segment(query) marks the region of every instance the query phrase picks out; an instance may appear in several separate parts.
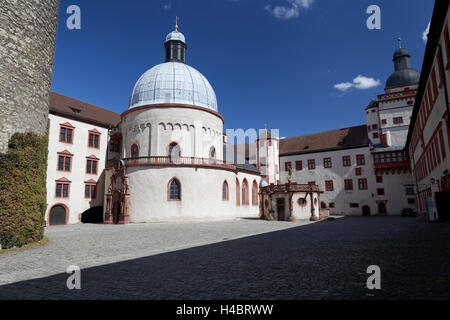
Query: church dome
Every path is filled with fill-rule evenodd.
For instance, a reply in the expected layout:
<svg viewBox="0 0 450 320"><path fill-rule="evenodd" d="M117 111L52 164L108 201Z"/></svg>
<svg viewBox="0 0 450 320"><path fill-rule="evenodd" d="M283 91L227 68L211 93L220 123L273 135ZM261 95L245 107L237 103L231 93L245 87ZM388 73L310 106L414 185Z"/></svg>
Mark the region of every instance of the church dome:
<svg viewBox="0 0 450 320"><path fill-rule="evenodd" d="M399 37L400 48L395 51L393 58L394 63L395 71L388 79L386 83L386 88L406 85L419 82L420 78L420 72L412 68L411 68L409 51L406 49L401 47L400 39Z"/></svg>
<svg viewBox="0 0 450 320"><path fill-rule="evenodd" d="M386 88L405 85L419 82L420 77L420 73L416 70L412 69L405 69L394 72L390 77L389 77L386 83Z"/></svg>
<svg viewBox="0 0 450 320"><path fill-rule="evenodd" d="M197 70L183 63L173 61L160 64L152 68L143 74L134 87L130 101L130 109L141 106L159 104L184 104L197 106L207 108L217 112L218 110L216 96L212 87L206 78Z"/></svg>

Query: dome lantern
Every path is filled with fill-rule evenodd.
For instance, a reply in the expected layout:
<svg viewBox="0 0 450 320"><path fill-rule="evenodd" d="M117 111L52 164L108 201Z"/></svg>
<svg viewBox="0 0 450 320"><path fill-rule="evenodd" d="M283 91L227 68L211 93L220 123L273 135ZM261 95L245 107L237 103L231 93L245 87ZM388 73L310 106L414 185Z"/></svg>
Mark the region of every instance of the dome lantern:
<svg viewBox="0 0 450 320"><path fill-rule="evenodd" d="M184 35L178 31L178 22L179 18L177 16L176 19L175 30L168 34L166 38L165 44L166 58L166 62L177 62L186 63L186 53L187 47Z"/></svg>

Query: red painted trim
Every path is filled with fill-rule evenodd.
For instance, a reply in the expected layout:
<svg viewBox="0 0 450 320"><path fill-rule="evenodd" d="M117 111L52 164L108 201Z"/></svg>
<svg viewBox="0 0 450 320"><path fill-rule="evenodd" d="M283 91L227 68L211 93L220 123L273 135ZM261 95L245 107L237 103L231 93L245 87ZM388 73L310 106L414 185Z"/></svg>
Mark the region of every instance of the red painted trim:
<svg viewBox="0 0 450 320"><path fill-rule="evenodd" d="M88 148L95 149L100 149L101 139L101 133L95 129L93 129L88 131ZM91 146L89 145L90 139L90 135L93 135L93 145L95 142L95 136L99 137L98 138L98 147L95 147L95 145Z"/></svg>
<svg viewBox="0 0 450 320"><path fill-rule="evenodd" d="M135 157L133 157L133 148L135 145L138 149L138 153L137 157L139 157L140 155L140 147L138 143L139 142L135 142L131 145L130 150L129 157L132 158L137 158Z"/></svg>
<svg viewBox="0 0 450 320"><path fill-rule="evenodd" d="M67 122L63 124L60 124L60 128L59 135L58 139L60 143L64 143L66 144L73 145L74 143L74 139L75 127L74 127L69 123ZM67 140L67 130L71 130L72 132L72 137L71 142L66 142ZM64 128L66 129L65 137L65 141L61 140L61 129Z"/></svg>
<svg viewBox="0 0 450 320"><path fill-rule="evenodd" d="M70 181L65 178L63 178L59 180L56 180L55 189L54 199L69 199L70 197L70 191L71 181ZM57 188L58 184L61 184L61 196L57 196ZM64 185L67 185L68 187L67 197L64 197Z"/></svg>
<svg viewBox="0 0 450 320"><path fill-rule="evenodd" d="M325 158L323 160L323 164L324 168L332 168L332 158L330 157Z"/></svg>
<svg viewBox="0 0 450 320"><path fill-rule="evenodd" d="M142 106L130 109L122 113L121 117L122 119L127 115L133 112L148 109L156 109L177 108L186 108L198 110L207 112L212 114L216 116L221 119L222 123L224 123L224 119L222 115L215 111L207 108L192 105L180 104L157 104L153 105L150 105Z"/></svg>
<svg viewBox="0 0 450 320"><path fill-rule="evenodd" d="M246 178L244 178L242 185L242 192L243 198L242 205L245 206L249 206L249 186L248 182Z"/></svg>
<svg viewBox="0 0 450 320"><path fill-rule="evenodd" d="M49 209L46 216L47 216L46 225L49 226L50 226L50 214L53 208L58 206L62 206L65 209L66 213L66 222L65 224L67 225L69 221L70 212L69 207L62 203L59 203L55 204L51 207Z"/></svg>
<svg viewBox="0 0 450 320"><path fill-rule="evenodd" d="M174 177L169 182L167 186L167 201L176 202L178 202L182 200L182 186L180 181L178 178ZM179 199L170 199L170 189L172 182L174 182L175 180L178 184L179 188Z"/></svg>
<svg viewBox="0 0 450 320"><path fill-rule="evenodd" d="M258 192L259 192L258 188L258 184L256 180L254 180L252 186L252 205L258 205Z"/></svg>
<svg viewBox="0 0 450 320"><path fill-rule="evenodd" d="M240 184L238 178L236 178L236 205L239 206L241 205L240 192Z"/></svg>
<svg viewBox="0 0 450 320"><path fill-rule="evenodd" d="M227 180L224 180L224 181L222 185L222 201L229 201L229 188ZM226 196L224 200L223 195L223 188L224 184L226 187L225 197Z"/></svg>
<svg viewBox="0 0 450 320"><path fill-rule="evenodd" d="M86 172L84 173L91 175L98 175L99 171L99 161L94 158L87 157L86 164ZM94 164L93 166L94 161L96 164L96 171L95 173L91 172L93 171ZM88 172L88 167L89 161L91 161L90 172Z"/></svg>
<svg viewBox="0 0 450 320"><path fill-rule="evenodd" d="M68 173L72 172L73 158L73 154L68 153L68 152L66 149L65 151L58 153L57 154L57 172L68 172ZM59 157L63 157L64 158L63 165L63 170L59 170ZM69 170L65 170L67 158L70 158L70 166Z"/></svg>
<svg viewBox="0 0 450 320"><path fill-rule="evenodd" d="M166 147L166 153L167 157L171 158L170 157L171 155L169 154L170 146L174 144L178 146L180 151L179 152L179 157L181 157L182 153L181 147L178 142L174 141L170 142Z"/></svg>
<svg viewBox="0 0 450 320"><path fill-rule="evenodd" d="M352 166L351 161L351 156L343 156L342 159L343 167L350 167ZM345 163L348 162L348 164Z"/></svg>

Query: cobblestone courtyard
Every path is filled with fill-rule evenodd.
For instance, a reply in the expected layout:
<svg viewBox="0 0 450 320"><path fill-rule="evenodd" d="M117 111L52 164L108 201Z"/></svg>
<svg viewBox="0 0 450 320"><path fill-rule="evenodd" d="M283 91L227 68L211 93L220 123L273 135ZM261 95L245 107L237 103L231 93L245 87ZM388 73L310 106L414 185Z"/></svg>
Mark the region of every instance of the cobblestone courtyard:
<svg viewBox="0 0 450 320"><path fill-rule="evenodd" d="M46 235L51 241L45 246L0 255L0 299L450 299L450 224L431 224L411 218L389 217L348 217L312 224L303 222L285 223L250 220L129 225L125 226L81 225L47 228ZM371 265L378 265L381 269L382 290L374 292L366 289L367 269ZM65 285L69 275L64 272L69 264L81 267L81 290L69 291Z"/></svg>

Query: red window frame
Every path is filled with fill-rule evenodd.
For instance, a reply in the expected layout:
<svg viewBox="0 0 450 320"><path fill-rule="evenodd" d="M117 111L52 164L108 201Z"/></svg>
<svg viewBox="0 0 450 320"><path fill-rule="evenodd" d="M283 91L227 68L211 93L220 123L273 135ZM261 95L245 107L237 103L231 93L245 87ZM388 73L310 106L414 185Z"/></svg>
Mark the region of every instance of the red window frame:
<svg viewBox="0 0 450 320"><path fill-rule="evenodd" d="M75 127L73 127L70 123L66 122L68 123L60 124L60 131L59 138L59 142L69 144L73 144L74 142L74 135ZM69 134L67 133L71 132L70 139L70 141L68 141ZM65 130L64 133L64 138L63 135L63 129Z"/></svg>
<svg viewBox="0 0 450 320"><path fill-rule="evenodd" d="M386 125L387 123L387 119L382 119L382 121L381 121L383 125Z"/></svg>
<svg viewBox="0 0 450 320"><path fill-rule="evenodd" d="M403 117L396 117L394 118L393 119L393 124L401 124L405 123L403 121Z"/></svg>
<svg viewBox="0 0 450 320"><path fill-rule="evenodd" d="M100 138L101 134L98 130L94 129L88 132L88 148L100 149ZM92 141L91 139L92 136Z"/></svg>
<svg viewBox="0 0 450 320"><path fill-rule="evenodd" d="M301 171L303 170L303 166L302 161L297 161L295 162L296 166L296 171Z"/></svg>
<svg viewBox="0 0 450 320"><path fill-rule="evenodd" d="M447 23L446 23L444 31L444 36L446 52L446 56L447 60L446 69L449 69L450 67L450 40L448 27Z"/></svg>
<svg viewBox="0 0 450 320"><path fill-rule="evenodd" d="M87 199L96 199L97 193L97 183L93 182L85 182L84 194L84 198Z"/></svg>
<svg viewBox="0 0 450 320"><path fill-rule="evenodd" d="M326 180L325 183L325 191L331 192L334 191L334 184L333 180Z"/></svg>
<svg viewBox="0 0 450 320"><path fill-rule="evenodd" d="M359 203L350 203L350 208L359 208Z"/></svg>
<svg viewBox="0 0 450 320"><path fill-rule="evenodd" d="M383 196L385 195L385 191L384 188L377 188L377 195L379 196Z"/></svg>
<svg viewBox="0 0 450 320"><path fill-rule="evenodd" d="M324 168L332 168L332 158L330 157L325 158L323 160L323 164Z"/></svg>
<svg viewBox="0 0 450 320"><path fill-rule="evenodd" d="M357 155L356 157L356 161L358 166L365 166L365 155L361 154L362 155Z"/></svg>
<svg viewBox="0 0 450 320"><path fill-rule="evenodd" d="M228 182L225 180L222 185L222 201L229 201L229 189ZM225 194L224 192L225 190Z"/></svg>
<svg viewBox="0 0 450 320"><path fill-rule="evenodd" d="M358 179L358 182L359 190L368 190L368 183L366 178L361 178L363 179Z"/></svg>
<svg viewBox="0 0 450 320"><path fill-rule="evenodd" d="M72 170L73 158L73 154L71 154L67 150L62 152L57 153L57 171L62 172L71 172ZM63 159L62 169L60 169L60 158L64 158ZM67 161L69 161L69 168L68 171L66 167L67 165Z"/></svg>
<svg viewBox="0 0 450 320"><path fill-rule="evenodd" d="M362 174L362 169L360 168L355 168L355 175L357 176L361 176Z"/></svg>
<svg viewBox="0 0 450 320"><path fill-rule="evenodd" d="M343 163L343 167L351 167L351 157L349 156L343 156L342 159Z"/></svg>
<svg viewBox="0 0 450 320"><path fill-rule="evenodd" d="M71 181L65 178L61 178L63 179L56 180L55 191L55 198L60 199L65 199L70 198L70 189ZM58 196L58 186L61 186L60 193ZM65 192L64 188L67 187L67 189ZM65 194L66 192L66 196Z"/></svg>
<svg viewBox="0 0 450 320"><path fill-rule="evenodd" d="M99 169L99 165L98 167L99 161L99 159L93 156L91 156L86 158L86 174L94 175L98 175ZM95 162L95 167L94 165ZM94 171L95 168L95 173Z"/></svg>
<svg viewBox="0 0 450 320"><path fill-rule="evenodd" d="M376 176L376 183L383 183L383 176Z"/></svg>
<svg viewBox="0 0 450 320"><path fill-rule="evenodd" d="M335 203L334 202L330 202L328 206L330 207L328 208L335 208Z"/></svg>
<svg viewBox="0 0 450 320"><path fill-rule="evenodd" d="M344 182L344 190L347 191L353 191L354 187L353 189L353 180L351 179L345 179Z"/></svg>
<svg viewBox="0 0 450 320"><path fill-rule="evenodd" d="M292 163L291 161L287 161L286 163L285 161L285 171L288 172L289 172L289 171L292 167Z"/></svg>
<svg viewBox="0 0 450 320"><path fill-rule="evenodd" d="M311 170L315 170L316 168L316 166L315 159L312 159L308 160L308 169Z"/></svg>

